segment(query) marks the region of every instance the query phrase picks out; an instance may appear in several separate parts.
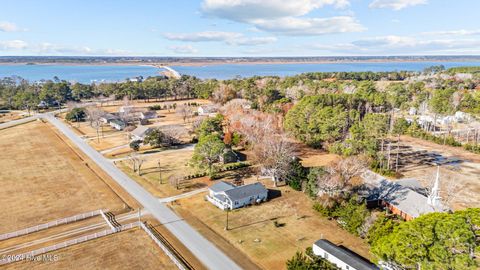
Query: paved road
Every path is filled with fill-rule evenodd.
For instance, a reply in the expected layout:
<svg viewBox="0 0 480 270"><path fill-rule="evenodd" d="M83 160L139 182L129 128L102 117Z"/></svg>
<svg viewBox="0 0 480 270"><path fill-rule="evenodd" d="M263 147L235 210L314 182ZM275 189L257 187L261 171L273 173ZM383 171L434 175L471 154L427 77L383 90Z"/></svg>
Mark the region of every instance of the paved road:
<svg viewBox="0 0 480 270"><path fill-rule="evenodd" d="M30 116L25 118L11 121L0 124L0 129L8 128L11 127L22 124L32 121L33 121L37 119L37 116Z"/></svg>
<svg viewBox="0 0 480 270"><path fill-rule="evenodd" d="M181 242L209 269L229 270L242 269L221 251L177 215L170 209L149 193L146 190L120 170L112 163L91 147L60 120L56 119L51 113L38 116L49 121L100 167L106 172L134 198L140 203L159 221Z"/></svg>

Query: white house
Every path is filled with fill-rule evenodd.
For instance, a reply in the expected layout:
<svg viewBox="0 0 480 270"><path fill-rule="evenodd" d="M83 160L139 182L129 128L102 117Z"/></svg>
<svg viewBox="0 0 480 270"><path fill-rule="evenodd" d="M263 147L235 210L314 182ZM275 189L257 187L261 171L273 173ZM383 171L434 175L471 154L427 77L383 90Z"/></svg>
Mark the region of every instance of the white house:
<svg viewBox="0 0 480 270"><path fill-rule="evenodd" d="M454 116L456 121L461 123L462 122L467 122L472 120L472 118L470 114L461 111L457 111Z"/></svg>
<svg viewBox="0 0 480 270"><path fill-rule="evenodd" d="M105 124L109 123L113 120L118 120L119 118L118 116L113 114L108 113L104 114L101 118L100 116L100 121L101 121Z"/></svg>
<svg viewBox="0 0 480 270"><path fill-rule="evenodd" d="M109 122L111 127L117 130L123 130L126 126L125 122L122 121L118 119L114 119Z"/></svg>
<svg viewBox="0 0 480 270"><path fill-rule="evenodd" d="M360 256L346 248L342 246L338 246L325 239L320 239L314 243L312 248L315 255L321 257L335 265L339 268L343 270L380 270L377 266Z"/></svg>
<svg viewBox="0 0 480 270"><path fill-rule="evenodd" d="M131 112L135 112L135 107L130 105L126 106L123 106L119 108L119 113Z"/></svg>
<svg viewBox="0 0 480 270"><path fill-rule="evenodd" d="M139 118L143 120L156 118L157 117L157 113L154 111L142 111L141 113L140 111Z"/></svg>
<svg viewBox="0 0 480 270"><path fill-rule="evenodd" d="M203 105L199 107L198 108L198 114L202 116L214 116L217 114L219 107L215 105Z"/></svg>
<svg viewBox="0 0 480 270"><path fill-rule="evenodd" d="M137 140L141 140L143 141L145 137L146 136L154 129L141 125L131 132L131 140L133 141Z"/></svg>
<svg viewBox="0 0 480 270"><path fill-rule="evenodd" d="M220 181L219 183L212 185L209 189L209 195L206 196L207 200L216 206L223 210L230 209L230 210L257 203L263 202L267 200L268 195L268 191L261 183L257 182L252 184L241 186L236 186L228 182Z"/></svg>

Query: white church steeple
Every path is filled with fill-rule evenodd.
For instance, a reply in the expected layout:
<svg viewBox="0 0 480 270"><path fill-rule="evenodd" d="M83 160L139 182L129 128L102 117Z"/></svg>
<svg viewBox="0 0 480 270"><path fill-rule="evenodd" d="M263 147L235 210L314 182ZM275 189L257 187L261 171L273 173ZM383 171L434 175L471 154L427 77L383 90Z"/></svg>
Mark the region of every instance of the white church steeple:
<svg viewBox="0 0 480 270"><path fill-rule="evenodd" d="M440 181L440 169L439 171L440 166L437 165L437 172L436 176L435 181L432 188L430 193L427 199L427 203L432 206L435 207L441 207L441 199L439 191Z"/></svg>

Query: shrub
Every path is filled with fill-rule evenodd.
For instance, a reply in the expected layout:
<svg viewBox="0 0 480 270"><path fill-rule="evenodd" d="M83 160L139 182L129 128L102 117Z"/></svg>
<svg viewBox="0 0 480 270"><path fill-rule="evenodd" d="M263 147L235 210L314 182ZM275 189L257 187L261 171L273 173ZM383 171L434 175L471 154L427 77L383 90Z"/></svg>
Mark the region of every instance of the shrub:
<svg viewBox="0 0 480 270"><path fill-rule="evenodd" d="M148 109L153 110L161 110L162 108L162 106L160 105L153 105L148 107L150 108Z"/></svg>

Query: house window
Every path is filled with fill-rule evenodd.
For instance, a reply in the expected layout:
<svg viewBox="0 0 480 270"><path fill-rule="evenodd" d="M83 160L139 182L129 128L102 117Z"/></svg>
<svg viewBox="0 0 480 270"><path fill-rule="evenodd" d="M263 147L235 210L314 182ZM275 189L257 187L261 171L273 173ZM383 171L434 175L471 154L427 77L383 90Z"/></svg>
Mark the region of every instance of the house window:
<svg viewBox="0 0 480 270"><path fill-rule="evenodd" d="M324 252L324 258L327 259L328 259L328 253Z"/></svg>
<svg viewBox="0 0 480 270"><path fill-rule="evenodd" d="M235 201L235 205L238 205L238 201Z"/></svg>
<svg viewBox="0 0 480 270"><path fill-rule="evenodd" d="M346 265L346 270L349 270L350 269L348 265Z"/></svg>

